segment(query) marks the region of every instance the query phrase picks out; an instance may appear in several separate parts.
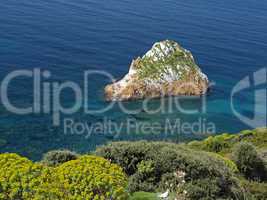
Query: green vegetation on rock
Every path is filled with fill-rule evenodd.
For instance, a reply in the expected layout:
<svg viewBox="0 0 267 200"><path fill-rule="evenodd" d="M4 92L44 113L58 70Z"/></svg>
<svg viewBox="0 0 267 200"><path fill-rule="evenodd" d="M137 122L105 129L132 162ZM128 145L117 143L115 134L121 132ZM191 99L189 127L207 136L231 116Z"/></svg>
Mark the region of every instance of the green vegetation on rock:
<svg viewBox="0 0 267 200"><path fill-rule="evenodd" d="M150 57L145 55L143 58L139 58L138 67L137 67L140 79L150 78L153 79L161 79L160 74L168 73L168 68L169 68L174 72L177 74L177 79L183 80L183 76L187 75L186 70L186 69L195 70L199 69L194 60L192 54L181 47L176 43L172 41L167 40L167 41L162 42L166 47L171 49L174 51L167 55L166 56L164 51L159 43L156 43L153 47L152 51L156 49L158 52L154 55ZM156 54L160 54L165 56L162 57Z"/></svg>
<svg viewBox="0 0 267 200"><path fill-rule="evenodd" d="M194 95L204 95L208 90L209 86L209 82L207 77L196 64L192 55L189 51L183 48L177 43L175 41L166 40L155 43L152 47L145 55L132 61L129 71L122 79L110 84L105 87L105 98L109 101L120 101L136 99L153 98L164 96Z"/></svg>

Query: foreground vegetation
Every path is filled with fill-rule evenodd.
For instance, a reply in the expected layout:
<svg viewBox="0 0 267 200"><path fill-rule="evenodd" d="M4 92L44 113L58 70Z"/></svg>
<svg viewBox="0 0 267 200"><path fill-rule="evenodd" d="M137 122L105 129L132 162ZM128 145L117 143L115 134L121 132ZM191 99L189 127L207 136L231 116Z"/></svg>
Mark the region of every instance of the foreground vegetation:
<svg viewBox="0 0 267 200"><path fill-rule="evenodd" d="M119 166L112 164L108 161L102 158L94 156L82 156L75 160L69 161L57 167L50 167L43 164L34 163L27 159L14 154L0 154L0 199L4 200L15 199L13 200L27 199L31 200L48 199L54 200L67 199L75 200L84 199L97 199L101 200L110 199L127 199L128 195L125 188L126 188L127 180L125 175Z"/></svg>
<svg viewBox="0 0 267 200"><path fill-rule="evenodd" d="M187 144L178 144L162 142L148 142L144 141L134 142L115 142L99 147L88 155L79 155L73 152L62 150L49 152L43 156L42 161L35 163L16 154L0 154L0 199L4 200L53 199L70 199L119 200L156 200L161 193L167 192L170 200L178 199L201 200L223 199L244 200L260 200L267 199L267 162L266 158L267 146L266 136L267 132L266 128L249 131L244 131L236 135L224 134L210 137L202 141L194 141Z"/></svg>

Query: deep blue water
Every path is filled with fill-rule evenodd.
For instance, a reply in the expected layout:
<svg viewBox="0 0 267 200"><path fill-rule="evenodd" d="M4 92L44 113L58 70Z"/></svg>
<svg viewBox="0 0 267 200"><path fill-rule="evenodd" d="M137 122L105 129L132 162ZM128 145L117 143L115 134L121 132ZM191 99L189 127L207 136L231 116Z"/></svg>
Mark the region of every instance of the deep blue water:
<svg viewBox="0 0 267 200"><path fill-rule="evenodd" d="M175 110L171 113L149 115L142 113L135 115L126 115L116 106L111 110L103 114L91 115L85 114L81 111L69 116L78 121L85 121L92 124L103 121L104 116L118 123L122 122L131 117L139 121L157 122L162 123L166 119L179 119L183 121L194 122L201 116L209 122L215 122L217 133L228 132L233 133L250 127L238 119L232 112L230 106L230 96L232 88L238 81L254 72L267 66L267 2L254 0L210 0L206 1L196 0L144 0L140 1L126 0L117 1L113 0L19 0L2 1L0 8L0 76L1 82L9 72L20 69L32 69L37 67L43 70L49 70L52 74L50 81L73 81L83 86L83 71L88 70L105 70L120 79L127 71L132 58L143 55L151 47L154 42L166 39L171 39L177 41L184 47L192 52L202 70L207 74L210 80L216 83L207 97L207 112L203 114L187 115ZM103 135L96 135L86 138L82 135L64 135L62 127L53 127L51 121L51 115L34 114L22 116L10 113L1 103L0 108L0 152L17 152L35 159L40 158L41 154L51 149L66 148L82 152L92 150L96 146L112 140L130 139L177 140L177 135L167 136L163 134L136 135L135 133L128 135L122 133L119 137ZM9 89L9 96L14 104L24 106L30 105L32 100L32 84L28 79L14 81ZM103 101L103 88L108 81L102 77L95 76L90 78L89 85L89 98L88 107L93 108L100 108L107 104ZM239 112L246 116L252 116L254 104L253 90L247 90L238 95L235 99L235 104ZM65 92L62 99L66 105L72 104L73 99L71 93ZM199 100L187 100L184 105L199 108ZM127 107L139 107L141 102L126 102ZM154 100L151 106L159 105L159 100ZM265 111L255 114L260 117L264 115Z"/></svg>

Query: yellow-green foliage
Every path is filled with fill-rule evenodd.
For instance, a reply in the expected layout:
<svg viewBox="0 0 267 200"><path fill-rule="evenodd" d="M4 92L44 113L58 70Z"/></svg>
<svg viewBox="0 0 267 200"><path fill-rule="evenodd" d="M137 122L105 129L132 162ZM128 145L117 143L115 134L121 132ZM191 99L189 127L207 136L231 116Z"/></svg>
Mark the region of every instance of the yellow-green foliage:
<svg viewBox="0 0 267 200"><path fill-rule="evenodd" d="M53 180L52 173L52 169L43 167L42 165L36 164L25 158L19 156L15 154L0 154L0 199L4 200L15 199L61 199L62 195L60 188L56 186L57 182Z"/></svg>
<svg viewBox="0 0 267 200"><path fill-rule="evenodd" d="M143 161L145 160L141 161L137 166L138 170L139 173L144 174L148 174L153 173L154 169L155 169L153 161L149 160L150 161Z"/></svg>
<svg viewBox="0 0 267 200"><path fill-rule="evenodd" d="M205 150L216 152L218 152L222 151L222 150L230 147L230 146L229 142L231 138L232 140L232 136L227 134L224 134L214 137L211 136L204 140L204 145L206 148Z"/></svg>
<svg viewBox="0 0 267 200"><path fill-rule="evenodd" d="M258 148L267 148L267 136L266 138L267 133L267 129L266 127L264 128L258 128L254 130L246 130L241 132L238 136L238 140L243 142L247 142L251 143Z"/></svg>
<svg viewBox="0 0 267 200"><path fill-rule="evenodd" d="M225 157L220 155L220 154L209 152L209 155L216 157L218 159L222 160L227 167L234 173L238 173L239 171L237 165L231 160Z"/></svg>
<svg viewBox="0 0 267 200"><path fill-rule="evenodd" d="M0 200L50 200L65 199L69 200L74 199L102 200L111 199L127 199L127 194L125 190L126 182L127 181L125 175L119 167L102 158L91 156L83 156L77 160L68 162L56 168L53 168L34 163L27 159L14 154L0 154Z"/></svg>
<svg viewBox="0 0 267 200"><path fill-rule="evenodd" d="M254 130L246 130L241 132L237 134L223 134L215 136L211 136L206 139L202 141L193 141L187 144L191 147L191 148L213 152L216 152L222 154L229 153L235 144L241 142L249 142L256 146L258 148L267 148L267 136L266 138L267 132L267 128L258 128Z"/></svg>
<svg viewBox="0 0 267 200"><path fill-rule="evenodd" d="M83 156L76 160L70 161L61 165L57 169L57 173L59 176L60 180L64 185L66 187L69 194L69 199L77 200L81 199L89 199L100 200L113 199L120 200L127 199L127 194L125 193L125 189L127 182L127 180L122 170L118 165L112 164L103 158L98 157L94 156Z"/></svg>

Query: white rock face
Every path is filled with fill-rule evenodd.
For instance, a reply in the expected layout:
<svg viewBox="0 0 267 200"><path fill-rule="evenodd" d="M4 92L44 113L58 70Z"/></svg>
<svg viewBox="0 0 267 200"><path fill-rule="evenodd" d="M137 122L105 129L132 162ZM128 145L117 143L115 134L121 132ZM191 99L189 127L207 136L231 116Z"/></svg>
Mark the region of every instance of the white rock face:
<svg viewBox="0 0 267 200"><path fill-rule="evenodd" d="M134 79L134 78L137 74L137 70L133 67L133 62L135 61L133 61L130 67L128 74L125 75L122 79L112 85L117 89L114 92L122 90L128 86Z"/></svg>
<svg viewBox="0 0 267 200"><path fill-rule="evenodd" d="M128 73L121 80L105 87L106 98L109 100L124 100L137 99L149 97L169 96L178 95L200 95L206 93L208 86L208 79L207 77L196 64L192 55L189 51L181 47L177 42L166 40L154 44L150 50L141 58L139 57L132 62Z"/></svg>
<svg viewBox="0 0 267 200"><path fill-rule="evenodd" d="M148 51L143 57L143 58L148 57L146 58L150 58L154 61L157 61L161 59L163 59L169 55L171 55L174 51L175 53L177 46L178 48L178 44L176 43L172 45L167 41L162 41L164 42L158 42L153 45L151 50Z"/></svg>

